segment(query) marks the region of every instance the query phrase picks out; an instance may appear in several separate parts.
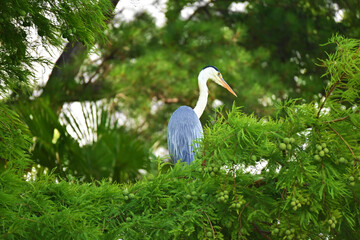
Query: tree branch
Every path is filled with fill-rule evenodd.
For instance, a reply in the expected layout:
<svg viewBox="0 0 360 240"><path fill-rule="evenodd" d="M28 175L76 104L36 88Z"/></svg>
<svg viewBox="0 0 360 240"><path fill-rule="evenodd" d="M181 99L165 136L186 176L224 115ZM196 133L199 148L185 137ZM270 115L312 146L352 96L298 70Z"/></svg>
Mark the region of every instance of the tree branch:
<svg viewBox="0 0 360 240"><path fill-rule="evenodd" d="M206 213L207 212L202 211L206 216L208 220L208 223L209 221L213 234L214 239L215 237L215 232L211 221L209 217Z"/></svg>
<svg viewBox="0 0 360 240"><path fill-rule="evenodd" d="M241 232L240 231L242 227L242 221L241 217L244 210L249 204L250 203L246 203L243 208L239 214L238 219L240 223L240 226L238 234L241 235Z"/></svg>
<svg viewBox="0 0 360 240"><path fill-rule="evenodd" d="M328 127L337 134L342 140L346 145L352 154L352 155L356 160L356 157L352 149L345 139L333 128L332 127Z"/></svg>
<svg viewBox="0 0 360 240"><path fill-rule="evenodd" d="M319 118L320 113L326 101L330 95L345 76L345 71L340 77L338 81L334 83L330 89L321 105L317 114L317 118ZM360 45L359 45L355 52L355 53L359 53L358 52L360 48ZM357 55L355 55L352 59L355 59L353 58Z"/></svg>
<svg viewBox="0 0 360 240"><path fill-rule="evenodd" d="M270 232L262 230L256 225L258 224L252 223L251 223L257 232L259 233L265 238L269 240L272 240L265 234L270 234Z"/></svg>
<svg viewBox="0 0 360 240"><path fill-rule="evenodd" d="M345 119L349 118L349 116L345 116L345 117L340 118L328 121L322 122L327 124L330 123L334 123L340 121L347 120Z"/></svg>
<svg viewBox="0 0 360 240"><path fill-rule="evenodd" d="M330 95L336 87L340 82L340 80L338 81L332 85L332 86L329 91L326 95L325 98L320 107L317 114L317 118L319 118L320 113L326 101ZM340 79L342 78L341 76Z"/></svg>
<svg viewBox="0 0 360 240"><path fill-rule="evenodd" d="M341 118L340 118L328 121L324 121L323 123L328 124L329 123L333 123L345 120L349 118L351 116L349 115ZM358 110L353 113L359 113L359 110Z"/></svg>

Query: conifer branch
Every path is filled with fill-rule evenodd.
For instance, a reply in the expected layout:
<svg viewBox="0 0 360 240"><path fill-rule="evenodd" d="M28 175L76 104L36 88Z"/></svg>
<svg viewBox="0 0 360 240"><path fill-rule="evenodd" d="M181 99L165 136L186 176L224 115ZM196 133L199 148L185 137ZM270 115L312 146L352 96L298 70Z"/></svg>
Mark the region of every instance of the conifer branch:
<svg viewBox="0 0 360 240"><path fill-rule="evenodd" d="M320 113L322 109L323 108L325 103L329 97L332 92L333 92L336 87L341 81L345 76L345 72L340 76L339 80L332 85L329 91L326 95L325 98L320 107L317 114L317 118L319 118ZM354 59L360 48L360 44L356 49L355 54L352 59Z"/></svg>

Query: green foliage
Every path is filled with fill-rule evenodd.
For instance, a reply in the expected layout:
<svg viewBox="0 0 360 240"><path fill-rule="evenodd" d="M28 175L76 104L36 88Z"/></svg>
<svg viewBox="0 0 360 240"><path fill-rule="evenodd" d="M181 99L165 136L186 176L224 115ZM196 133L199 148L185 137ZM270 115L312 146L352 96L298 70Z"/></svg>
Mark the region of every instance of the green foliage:
<svg viewBox="0 0 360 240"><path fill-rule="evenodd" d="M55 1L43 0L41 1L13 0L3 1L0 15L0 77L1 81L0 88L2 96L5 92L10 90L17 94L21 94L23 91L28 89L29 78L32 74L33 62L46 63L41 57L32 57L31 51L37 52L37 47L31 39L31 33L37 31L43 46L47 48L54 46L60 48L64 41L62 34L64 38L72 41L76 40L81 42L86 46L90 48L94 45L95 40L104 39L104 31L107 27L105 22L106 16L112 5L109 0L91 1L86 0L76 1L69 0L65 1Z"/></svg>
<svg viewBox="0 0 360 240"><path fill-rule="evenodd" d="M29 150L31 146L31 141L29 137L29 131L19 119L18 115L7 107L3 105L0 105L0 166L0 172L4 171L5 169L9 169L19 171L21 174L28 166L29 162Z"/></svg>
<svg viewBox="0 0 360 240"><path fill-rule="evenodd" d="M236 105L225 115L219 110L211 125L206 127L204 139L196 160L190 165L177 164L168 170L169 163L159 163L157 176L150 176L133 184L121 185L99 182L87 183L57 181L52 174L40 177L34 181L24 182L20 187L10 186L0 178L2 188L8 200L2 201L0 206L5 213L1 218L2 237L7 239L28 238L35 235L42 238L65 239L262 239L334 239L359 239L360 210L357 201L360 196L359 127L354 119L360 118L357 108L360 99L335 94L337 86L341 86L341 94L351 90L358 95L360 88L353 89L359 82L357 66L359 59L358 50L359 42L336 36L329 41L338 45L337 51L329 57L336 63L336 68L327 68L327 76L343 76L335 71L346 72L343 78L337 78L338 85L326 89L326 97L319 103L304 104L297 100L289 100L277 106L276 118L260 118L242 113ZM258 171L250 171L249 167L255 167ZM329 84L335 84L332 79Z"/></svg>
<svg viewBox="0 0 360 240"><path fill-rule="evenodd" d="M77 118L70 112L64 111L62 124L57 115L51 108L49 102L38 99L36 103L26 104L22 104L18 109L22 114L22 118L29 128L33 137L33 146L31 157L35 164L40 164L41 167L37 170L40 175L44 169L51 170L56 169L55 173L64 178L72 179L75 177L87 181L94 179L100 180L104 178L109 178L117 182L130 180L134 180L140 175L137 169L142 169L149 170L148 160L150 156L149 147L140 136L140 131L135 131L127 128L119 124L119 120L115 113L109 111L104 105L91 103L81 105L81 111L84 122ZM69 127L76 137L76 140L69 134Z"/></svg>
<svg viewBox="0 0 360 240"><path fill-rule="evenodd" d="M43 174L43 172L55 169L56 173L63 177L68 176L84 176L90 178L84 159L81 153L81 149L78 142L66 131L66 127L60 123L58 117L50 107L47 101L38 100L36 103L28 104L22 104L18 110L22 115L22 119L31 131L31 135L33 138L32 152L31 157L33 161L33 166L40 165L37 169L38 174ZM58 134L57 140L54 136L56 131ZM76 159L78 161L72 161L72 159ZM82 174L80 175L74 173L76 173Z"/></svg>
<svg viewBox="0 0 360 240"><path fill-rule="evenodd" d="M359 99L359 83L360 85L359 77L360 63L359 59L360 47L359 48L360 41L356 39L349 39L339 36L335 36L330 39L329 44L336 44L336 52L328 55L328 59L322 61L322 66L326 67L328 72L323 76L328 76L330 82L326 89L326 98L336 100L342 100L340 101L332 101L332 106L330 107L334 110L341 107L343 105L347 106L355 105ZM335 103L338 106L334 106Z"/></svg>
<svg viewBox="0 0 360 240"><path fill-rule="evenodd" d="M147 13L137 13L135 19L129 22L121 21L123 12L119 11L113 20L105 19L103 14L112 17L107 7L110 3L103 1L63 1L42 5L38 1L25 4L18 9L40 5L36 10L29 10L26 16L19 18L19 25L9 25L8 32L15 33L21 25L23 17L32 19L34 14L46 6L45 18L41 22L50 22L50 30L56 38L51 42L46 35L39 39L47 46L59 44L55 41L65 36L69 41L57 62L45 86L41 86L31 99L26 96L11 95L11 102L18 111L24 111L20 114L25 120L38 109L37 102L45 102L53 111L53 117L62 118L64 104L76 102L93 102L106 99L104 104L125 116L130 121L135 123L128 126L124 134L126 138L137 138L139 134L142 141L146 141L146 148L165 147L166 126L172 112L180 105L195 106L198 94L196 77L200 69L209 64L218 66L225 79L238 95L237 99L214 84L209 83L210 93L208 106L201 119L204 126L213 116L213 105L221 100L226 111L235 98L237 106L243 106L243 113L275 117L276 111L275 105L289 98L302 98L306 102L316 101L324 95L323 89L328 82L320 77L325 71L314 64L325 55L324 50L332 53L334 46L328 45L320 48L319 44L327 41L333 33L338 32L348 36L359 37L357 27L359 11L355 1L349 1L345 4L341 1L277 1L249 1L245 2L217 1L182 1L167 1L164 11L167 22L162 26L157 26L154 19ZM58 166L54 160L57 152L71 162L67 171L90 172L97 178L112 176L113 170L101 170L106 164L97 164L90 170L85 167L83 158L78 156L78 142L69 139L67 147L54 150L51 142L53 130L60 120L53 119L57 123L49 129L42 145L36 144L34 150L37 154L36 163L41 162L42 167ZM97 43L98 55L87 59L88 50L80 43L85 41L90 48L93 43ZM338 5L345 17L340 21L335 21ZM247 6L243 11L233 10L231 6L243 3ZM4 78L18 88L23 86L17 81ZM20 2L9 1L9 11ZM13 68L20 72L26 69L17 65ZM68 135L64 126L60 136ZM15 40L27 42L31 40L18 38ZM22 109L25 101L29 111ZM185 14L191 9L195 11L189 15ZM42 126L29 124L29 128ZM38 29L41 24L31 24ZM30 46L36 47L40 43L36 42ZM42 153L44 145L50 146ZM105 34L108 41L101 41ZM42 130L30 129L34 133ZM100 162L92 158L91 162ZM117 0L110 1L115 5ZM106 30L105 23L109 24Z"/></svg>
<svg viewBox="0 0 360 240"><path fill-rule="evenodd" d="M57 2L49 1L35 1L22 3L18 1L6 1L6 8L2 9L0 33L1 50L0 57L3 61L0 65L0 91L1 95L11 101L13 109L17 111L30 130L33 143L31 147L33 164L29 167L35 167L36 171L31 174L41 174L52 171L64 178L71 179L75 177L85 180L109 178L117 182L133 180L140 176L138 169L149 170L149 154L150 144L145 144L139 132L120 125L116 123L115 114L106 110L107 106L96 107L95 112L87 112L82 108L86 126L80 129L78 120L59 112L59 102L62 104L77 95L69 93L80 86L76 79L71 79L74 67L78 62L82 62L86 55L96 42L100 44L104 42L107 25L115 1L102 0L98 1L69 1ZM76 52L77 60L68 62L63 66L61 75L65 77L66 81L59 79L51 81L53 85L51 89L58 91L30 102L23 90L28 89L32 67L35 62L49 64L49 62L31 57L31 51L35 51L39 44L48 49L52 47L62 48L65 40L69 41L81 49L87 49L82 52ZM29 38L35 30L41 38L35 43ZM96 139L92 141L84 138L84 132L96 135ZM68 132L66 126L79 134L75 140ZM65 116L64 124L62 124L59 115ZM79 140L87 141L85 145L79 145ZM58 139L54 139L55 132L59 135ZM67 48L72 45L68 43ZM71 86L63 86L67 84Z"/></svg>
<svg viewBox="0 0 360 240"><path fill-rule="evenodd" d="M334 32L338 32L359 37L347 18L340 22L335 21L337 3L341 5L344 15L358 12L355 2L349 2L347 6L341 2L315 1L304 0L298 1L266 1L249 1L244 11L232 11L230 6L240 2L222 1L214 1L201 3L197 1L168 1L166 5L166 24L161 27L156 27L154 19L146 13L139 13L132 22L117 22L111 26L108 35L110 41L106 44L99 44L101 64L86 64L84 75L97 75L97 81L112 86L112 90L120 93L115 96L119 103L118 109L132 118L147 118L148 131L143 132L149 141L156 142L161 138L161 145L165 145L165 132L166 124L172 113L180 105L194 106L197 100L198 92L196 78L199 72L207 64L216 65L221 71L225 79L237 94L236 104L243 106L243 111L248 114L254 113L258 116L275 116L275 105L288 98L302 98L308 102L320 99L327 82L320 78L324 70L316 66L317 59L326 57L324 51L333 51L333 46L328 45L319 49L319 44L326 42ZM208 106L213 104L216 99L220 99L224 104L224 109L234 101L233 96L209 82L210 93ZM204 125L211 117L213 109L208 107L201 118ZM194 12L189 16L183 16L189 8L193 8ZM161 106L154 112L152 108L155 103Z"/></svg>
<svg viewBox="0 0 360 240"><path fill-rule="evenodd" d="M244 12L230 11L231 1L209 1L200 6L198 1L167 1L165 13L167 21L164 27L157 27L145 12L129 23L110 23L109 31L105 31L110 1L70 1L7 1L0 11L0 92L9 99L27 126L20 122L16 113L4 106L0 106L0 238L7 239L31 238L70 239L333 239L359 239L359 141L359 41L335 35L324 48L317 47L335 32L358 38L359 9L356 1L268 1L249 1ZM131 184L117 184L138 178L138 168L151 169L148 163L150 146L163 145L167 121L172 111L180 104L193 106L197 98L196 75L205 64L217 65L239 96L231 110L219 109L214 117L209 107L202 121L211 120L211 125L205 127L205 137L197 154L197 160L190 166L168 164L159 161L157 173ZM65 39L75 43L72 49L69 43L61 58L65 62L54 78L46 84L41 95L30 99L13 97L27 89L33 61L48 63L42 59L30 57L30 51L39 45L26 37L34 30L38 32L42 45L60 47ZM82 126L72 114L63 109L63 103L81 101L86 128ZM80 64L95 42L99 44L100 54L95 64L86 62L79 73ZM210 104L219 97L228 106L234 99L210 85ZM121 125L115 120L120 111L133 124ZM343 21L335 22L336 4L344 11ZM182 11L189 6L195 7L193 14L182 18ZM329 58L319 62L325 48ZM28 174L37 172L36 177L23 179ZM78 135L74 138L69 133L70 129ZM110 40L102 43L105 33ZM92 181L106 178L112 181ZM98 99L106 99L98 106ZM33 162L29 160L29 148Z"/></svg>

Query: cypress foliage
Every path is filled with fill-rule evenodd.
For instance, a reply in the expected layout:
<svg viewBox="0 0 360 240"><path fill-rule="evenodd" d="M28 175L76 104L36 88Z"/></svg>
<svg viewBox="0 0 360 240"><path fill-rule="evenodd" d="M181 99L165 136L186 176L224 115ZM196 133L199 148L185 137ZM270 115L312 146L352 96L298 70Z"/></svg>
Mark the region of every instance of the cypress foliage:
<svg viewBox="0 0 360 240"><path fill-rule="evenodd" d="M1 173L0 218L1 239L35 238L62 239L335 239L359 239L359 183L360 179L359 164L359 127L360 117L358 109L360 89L360 57L359 53L360 41L335 35L328 43L336 46L335 52L328 55L328 59L321 61L319 65L326 68L325 78L329 81L325 97L318 102L302 104L300 99L290 100L278 105L276 119L244 115L236 105L226 114L218 112L213 120L214 124L205 128L205 137L197 154L197 160L189 166L178 163L171 169L167 169L168 163L159 163L158 175L127 185L119 185L106 182L81 183L60 181L52 174L42 176L34 181L23 181L20 175L11 174L13 168L7 168ZM15 155L14 162L23 161L21 155ZM6 130L2 127L1 138ZM251 166L259 171L250 171ZM20 141L26 146L26 139Z"/></svg>

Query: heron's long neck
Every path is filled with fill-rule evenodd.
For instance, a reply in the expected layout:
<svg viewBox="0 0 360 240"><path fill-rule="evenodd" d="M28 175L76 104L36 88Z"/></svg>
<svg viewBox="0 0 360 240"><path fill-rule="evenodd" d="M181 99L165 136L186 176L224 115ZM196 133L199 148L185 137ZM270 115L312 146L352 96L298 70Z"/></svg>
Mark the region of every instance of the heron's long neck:
<svg viewBox="0 0 360 240"><path fill-rule="evenodd" d="M200 118L207 104L208 96L208 89L206 84L207 80L206 78L202 77L201 73L198 78L199 89L200 93L197 103L194 109L195 113L197 114L198 118Z"/></svg>

